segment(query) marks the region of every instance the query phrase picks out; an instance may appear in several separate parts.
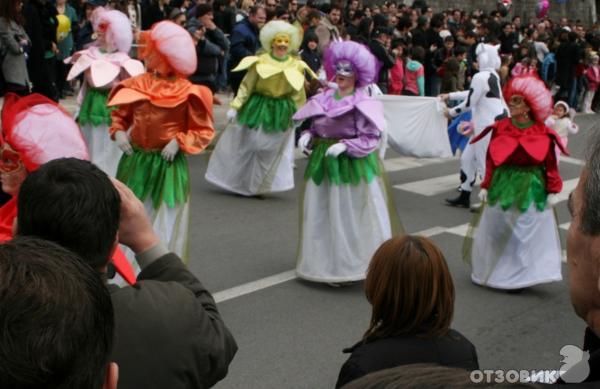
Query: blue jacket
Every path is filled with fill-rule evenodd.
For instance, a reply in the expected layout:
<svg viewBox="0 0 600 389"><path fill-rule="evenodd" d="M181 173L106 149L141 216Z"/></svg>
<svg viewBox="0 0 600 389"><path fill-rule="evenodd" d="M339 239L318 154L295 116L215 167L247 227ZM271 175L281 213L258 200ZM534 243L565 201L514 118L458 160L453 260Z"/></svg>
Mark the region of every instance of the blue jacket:
<svg viewBox="0 0 600 389"><path fill-rule="evenodd" d="M231 69L235 68L244 57L254 55L261 46L259 38L259 29L250 23L248 19L246 18L235 25L230 38L230 60L229 64Z"/></svg>

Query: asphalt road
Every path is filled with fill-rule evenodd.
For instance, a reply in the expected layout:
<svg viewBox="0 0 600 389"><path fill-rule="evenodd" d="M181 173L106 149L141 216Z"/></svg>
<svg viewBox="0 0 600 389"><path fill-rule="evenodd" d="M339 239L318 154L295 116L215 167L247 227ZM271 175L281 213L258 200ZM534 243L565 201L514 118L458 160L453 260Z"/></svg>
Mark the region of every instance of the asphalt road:
<svg viewBox="0 0 600 389"><path fill-rule="evenodd" d="M291 191L259 198L246 198L225 193L207 183L204 179L209 153L189 158L192 184L190 237L192 258L189 267L216 296L222 316L238 342L239 350L226 377L216 388L333 388L340 368L347 357L341 350L357 342L369 324L370 308L364 296L361 284L340 288L300 281L294 275L298 228L298 200L306 159L297 159L296 188ZM481 369L557 369L560 365L559 349L566 344L582 345L585 323L574 314L569 300L566 268L563 264L564 281L534 287L517 296L476 286L470 282L470 271L460 255L466 227L473 215L469 211L444 206L444 198L456 195L458 160L415 160L388 153L386 160L395 203L406 231L430 236L443 250L452 273L456 290L456 300L453 326L476 345ZM561 161L560 169L566 186L564 199L577 182L588 135L597 130L600 119L597 115L581 115L576 119L582 130L568 141L572 156ZM565 200L556 207L563 244L569 218ZM223 127L228 98L223 98L224 105L215 109L218 127Z"/></svg>

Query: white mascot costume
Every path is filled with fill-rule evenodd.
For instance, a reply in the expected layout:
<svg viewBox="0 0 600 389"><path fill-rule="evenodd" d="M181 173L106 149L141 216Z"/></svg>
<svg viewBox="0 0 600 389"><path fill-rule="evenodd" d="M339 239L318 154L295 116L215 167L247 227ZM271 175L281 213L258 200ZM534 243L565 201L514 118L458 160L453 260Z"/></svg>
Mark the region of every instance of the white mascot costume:
<svg viewBox="0 0 600 389"><path fill-rule="evenodd" d="M502 94L499 76L497 72L501 65L501 61L498 51L499 46L495 46L488 44L480 43L476 50L479 72L473 76L469 91L449 93L448 100L463 100L460 104L448 111L450 117L455 117L466 111L472 111L473 136L477 136L487 127L495 122L508 116L508 110ZM490 134L475 144L467 144L460 161L461 170L460 174L461 180L460 195L456 198L446 200L447 205L470 208L470 195L478 173L483 177L485 172L486 153L490 138Z"/></svg>

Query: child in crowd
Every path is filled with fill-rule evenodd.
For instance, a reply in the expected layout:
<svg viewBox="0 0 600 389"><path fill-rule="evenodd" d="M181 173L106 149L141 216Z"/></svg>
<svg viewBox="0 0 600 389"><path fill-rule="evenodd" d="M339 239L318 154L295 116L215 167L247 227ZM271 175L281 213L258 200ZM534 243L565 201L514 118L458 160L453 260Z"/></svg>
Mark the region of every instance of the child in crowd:
<svg viewBox="0 0 600 389"><path fill-rule="evenodd" d="M546 125L556 131L561 138L563 145L566 147L568 143L568 134L577 134L579 127L572 120L575 112L569 106L565 101L558 101L554 106L553 112L546 122ZM558 146L556 148L557 161L559 160L560 150Z"/></svg>
<svg viewBox="0 0 600 389"><path fill-rule="evenodd" d="M405 69L404 52L404 41L401 39L396 39L391 42L392 52L395 57L395 62L394 66L390 70L390 84L388 90L388 94L395 95L401 95L404 88Z"/></svg>
<svg viewBox="0 0 600 389"><path fill-rule="evenodd" d="M537 69L536 71L537 62L534 58L530 57L525 57L514 66L511 73L512 77L523 76L533 76L537 75Z"/></svg>
<svg viewBox="0 0 600 389"><path fill-rule="evenodd" d="M455 57L459 63L458 80L458 86L457 90L466 90L465 80L466 82L466 74L468 66L466 48L463 46L457 46L454 51Z"/></svg>
<svg viewBox="0 0 600 389"><path fill-rule="evenodd" d="M585 94L582 111L587 114L591 113L595 113L592 109L592 103L600 82L600 70L599 61L600 57L596 54L591 55L591 62L590 66L586 69L585 74L586 79L587 77L588 85L587 90Z"/></svg>
<svg viewBox="0 0 600 389"><path fill-rule="evenodd" d="M445 63L441 87L441 93L449 93L459 91L458 84L460 65L459 61L455 57L450 57Z"/></svg>
<svg viewBox="0 0 600 389"><path fill-rule="evenodd" d="M422 64L425 58L425 52L423 48L419 46L414 46L408 53L405 74L405 82L403 94L405 95L418 96L424 96L425 92L424 69Z"/></svg>
<svg viewBox="0 0 600 389"><path fill-rule="evenodd" d="M306 36L305 34L303 45L300 52L301 58L310 68L314 72L318 74L322 66L321 56L318 51L318 47L319 41L318 37L314 31L307 31ZM318 79L312 78L309 74L305 74L306 78L305 84L307 97L310 97L317 94L321 85Z"/></svg>

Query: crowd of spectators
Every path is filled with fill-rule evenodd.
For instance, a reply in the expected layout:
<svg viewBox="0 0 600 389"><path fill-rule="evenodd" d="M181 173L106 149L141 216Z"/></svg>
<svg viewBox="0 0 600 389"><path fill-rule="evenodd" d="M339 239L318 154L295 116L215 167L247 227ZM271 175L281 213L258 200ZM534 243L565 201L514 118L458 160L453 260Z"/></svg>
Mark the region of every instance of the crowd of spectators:
<svg viewBox="0 0 600 389"><path fill-rule="evenodd" d="M577 20L561 19L557 21L549 18L524 20L519 15L511 16L501 10L486 12L480 10L434 9L422 1L415 1L411 7L392 1L365 7L357 0L319 4L314 0L299 5L297 0L194 0L28 0L24 1L0 0L0 42L4 90L24 94L32 91L41 93L55 100L73 94L75 85L64 81L67 69L62 60L92 42L95 35L89 19L94 8L101 6L118 9L128 15L135 34L161 20L169 19L185 27L195 40L199 66L190 81L205 85L214 92L231 90L235 93L244 74L230 72L243 58L260 50L258 36L260 28L268 21L275 19L287 21L300 29L304 37L300 54L316 72L320 68L323 51L331 41L350 39L368 46L381 65L378 86L384 93L428 96L468 89L470 79L477 70L475 47L481 41L498 45L504 63L499 72L504 84L511 76L534 73L542 78L559 98L578 110L591 113L596 105L594 97L599 82L598 53L600 46L599 25L587 26Z"/></svg>

